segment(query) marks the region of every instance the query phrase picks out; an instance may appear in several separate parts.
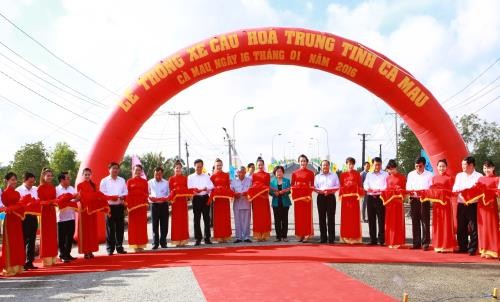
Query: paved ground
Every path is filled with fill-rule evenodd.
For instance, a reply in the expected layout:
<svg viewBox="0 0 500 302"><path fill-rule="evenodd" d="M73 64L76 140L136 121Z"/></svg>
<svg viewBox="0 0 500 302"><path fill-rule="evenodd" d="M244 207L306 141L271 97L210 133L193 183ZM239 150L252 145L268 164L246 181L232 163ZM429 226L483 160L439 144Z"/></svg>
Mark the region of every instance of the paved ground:
<svg viewBox="0 0 500 302"><path fill-rule="evenodd" d="M101 273L92 273L34 278L18 278L0 281L0 300L15 300L26 301L36 299L103 301L122 301L135 300L140 296L141 300L160 301L203 301L204 297L190 268L186 267L126 271L117 271ZM491 301L486 296L490 294L493 287L500 287L500 262L489 264L455 264L451 265L405 264L332 264L332 266L398 299L402 297L403 292L408 292L412 301ZM294 231L293 206L289 214L289 237L293 238ZM337 204L336 225L336 233L338 239L340 216L340 204ZM315 235L319 236L319 227L316 207L314 209ZM411 221L406 219L406 238L411 237ZM362 222L363 236L367 242L368 232L368 225ZM192 211L189 211L190 234L193 235ZM278 244L271 241L264 243L253 243L244 245L263 245ZM99 254L105 254L105 246L101 244ZM219 246L232 246L232 243L227 243ZM148 225L149 238L151 238L151 229ZM77 251L74 247L73 255L77 256ZM294 239L287 244L296 244ZM169 248L176 249L169 244Z"/></svg>

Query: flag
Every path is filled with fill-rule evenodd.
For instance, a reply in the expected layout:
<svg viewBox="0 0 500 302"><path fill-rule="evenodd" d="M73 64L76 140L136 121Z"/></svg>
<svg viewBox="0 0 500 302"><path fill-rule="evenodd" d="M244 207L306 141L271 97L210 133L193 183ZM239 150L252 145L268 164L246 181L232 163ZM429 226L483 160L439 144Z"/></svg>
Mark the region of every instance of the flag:
<svg viewBox="0 0 500 302"><path fill-rule="evenodd" d="M338 168L337 164L335 162L332 166L332 170L335 174L337 172Z"/></svg>
<svg viewBox="0 0 500 302"><path fill-rule="evenodd" d="M424 149L421 149L421 156L425 158L426 160L425 170L432 172L433 172L433 170L431 162L429 158Z"/></svg>
<svg viewBox="0 0 500 302"><path fill-rule="evenodd" d="M133 155L131 161L131 163L132 169L135 165L139 165L138 164L142 166L141 162L137 155ZM141 176L143 179L147 179L147 178L144 172L144 168L141 175Z"/></svg>

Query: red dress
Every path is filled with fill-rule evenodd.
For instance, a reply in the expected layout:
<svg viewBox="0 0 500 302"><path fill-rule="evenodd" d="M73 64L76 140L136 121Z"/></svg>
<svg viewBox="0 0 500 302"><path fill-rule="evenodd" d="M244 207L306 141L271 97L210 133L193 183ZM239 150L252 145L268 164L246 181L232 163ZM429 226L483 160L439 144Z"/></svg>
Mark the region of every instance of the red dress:
<svg viewBox="0 0 500 302"><path fill-rule="evenodd" d="M126 203L128 211L128 241L129 247L136 249L145 248L148 242L147 227L147 219L148 197L149 193L147 180L146 180L139 176L131 178L127 182L127 187L128 193L126 199Z"/></svg>
<svg viewBox="0 0 500 302"><path fill-rule="evenodd" d="M307 169L299 169L292 173L291 179L292 195L294 202L295 235L300 238L304 237L307 238L314 235L312 211L312 189L314 185L314 172Z"/></svg>
<svg viewBox="0 0 500 302"><path fill-rule="evenodd" d="M458 246L454 230L455 216L453 213L453 205L451 200L452 194L453 181L451 177L445 174L446 175L435 175L432 179L432 185L424 194L424 198L421 200L427 200L432 202L432 218L432 243L433 247L436 252L453 252Z"/></svg>
<svg viewBox="0 0 500 302"><path fill-rule="evenodd" d="M22 221L24 218L24 206L19 202L20 198L20 194L11 187L8 187L2 194L2 200L6 214L3 225L2 256L0 266L0 272L2 267L5 270L5 274L9 276L17 274L23 271L23 266L25 262L25 249L23 237L23 226Z"/></svg>
<svg viewBox="0 0 500 302"><path fill-rule="evenodd" d="M381 196L385 209L385 242L389 248L397 248L405 244L405 220L403 204L404 198L404 191L406 187L406 177L399 173L388 175L386 180L387 186L385 192L383 192Z"/></svg>
<svg viewBox="0 0 500 302"><path fill-rule="evenodd" d="M360 173L353 170L354 171L345 172L340 175L340 189L339 194L341 202L341 212L340 235L340 239L345 243L353 244L357 243L361 243L362 239L360 213L360 203L359 201L363 194L362 183L362 179Z"/></svg>
<svg viewBox="0 0 500 302"><path fill-rule="evenodd" d="M214 188L211 193L210 199L214 202L213 209L213 220L214 240L222 242L225 242L231 239L232 233L231 224L230 201L234 195L230 188L230 178L228 173L220 171L212 175L210 179L214 185Z"/></svg>
<svg viewBox="0 0 500 302"><path fill-rule="evenodd" d="M176 176L169 177L169 182L170 194L169 198L172 204L171 223L171 240L173 245L185 245L189 239L188 216L187 198L192 196L187 187L187 177L183 175Z"/></svg>
<svg viewBox="0 0 500 302"><path fill-rule="evenodd" d="M252 185L249 191L249 199L252 204L253 228L253 236L258 240L265 240L270 236L271 228L271 212L268 192L269 194L270 177L269 173L263 171L259 171L252 174Z"/></svg>
<svg viewBox="0 0 500 302"><path fill-rule="evenodd" d="M80 204L78 224L77 228L78 234L78 249L80 254L86 254L99 251L99 246L97 232L97 220L99 209L94 210L99 202L99 195L94 186L88 181L83 181L77 185L77 190L80 195ZM107 208L107 202L102 208Z"/></svg>
<svg viewBox="0 0 500 302"><path fill-rule="evenodd" d="M500 235L499 226L498 205L496 201L496 193L498 189L499 180L499 176L483 176L478 181L478 183L484 185L484 198L478 202L478 209L477 218L478 228L479 250L482 257L498 258L500 251Z"/></svg>
<svg viewBox="0 0 500 302"><path fill-rule="evenodd" d="M38 196L42 205L41 213L40 234L40 257L43 261L45 266L49 266L56 263L56 259L58 252L57 229L56 211L55 209L56 191L54 186L49 182L38 187ZM48 203L50 204L43 204Z"/></svg>

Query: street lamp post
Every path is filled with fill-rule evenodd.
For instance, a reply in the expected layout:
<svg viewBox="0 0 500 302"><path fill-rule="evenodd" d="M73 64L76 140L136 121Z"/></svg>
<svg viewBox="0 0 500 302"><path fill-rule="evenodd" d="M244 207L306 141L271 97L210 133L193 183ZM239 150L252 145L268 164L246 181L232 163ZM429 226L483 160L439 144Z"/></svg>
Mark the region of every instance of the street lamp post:
<svg viewBox="0 0 500 302"><path fill-rule="evenodd" d="M272 154L271 163L274 159L275 161L274 154L274 141L275 137L283 135L281 134L283 133L279 133L275 134L272 138Z"/></svg>
<svg viewBox="0 0 500 302"><path fill-rule="evenodd" d="M236 139L235 132L235 119L238 113L243 112L241 111L251 110L255 108L253 106L249 106L247 107L246 107L237 111L234 115L233 118L233 144L234 148L236 146L235 143Z"/></svg>
<svg viewBox="0 0 500 302"><path fill-rule="evenodd" d="M330 154L329 141L329 137L327 129L318 125L314 125L315 128L320 128L324 130L326 135L327 149L327 158L325 159L330 160Z"/></svg>
<svg viewBox="0 0 500 302"><path fill-rule="evenodd" d="M317 153L317 160L320 161L319 150L319 148L320 144L319 139L318 139L314 137L310 137L311 140L315 140L317 144L317 149L316 147Z"/></svg>

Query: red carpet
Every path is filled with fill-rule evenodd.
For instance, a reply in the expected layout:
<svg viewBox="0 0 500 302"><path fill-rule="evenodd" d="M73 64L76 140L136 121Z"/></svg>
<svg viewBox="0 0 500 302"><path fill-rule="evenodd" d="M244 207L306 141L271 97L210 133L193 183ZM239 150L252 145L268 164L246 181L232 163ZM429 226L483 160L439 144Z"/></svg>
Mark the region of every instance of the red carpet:
<svg viewBox="0 0 500 302"><path fill-rule="evenodd" d="M246 246L248 247L219 247L184 249L171 248L157 252L108 256L99 256L90 260L79 259L71 263L55 265L49 268L43 268L22 273L20 277L104 271L147 268L153 268L179 266L209 266L284 263L413 263L498 263L498 260L488 260L476 256L472 257L465 254L440 254L430 251L413 250L405 249L395 250L384 247L337 245L333 246L323 245L302 244L303 245Z"/></svg>
<svg viewBox="0 0 500 302"><path fill-rule="evenodd" d="M324 264L318 263L274 263L270 264L260 264L240 266L236 269L232 266L194 266L193 270L200 286L207 301L220 301L222 296L227 301L382 301L397 301L397 300L342 273Z"/></svg>

